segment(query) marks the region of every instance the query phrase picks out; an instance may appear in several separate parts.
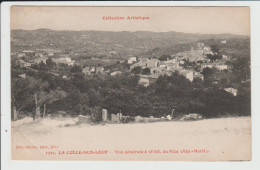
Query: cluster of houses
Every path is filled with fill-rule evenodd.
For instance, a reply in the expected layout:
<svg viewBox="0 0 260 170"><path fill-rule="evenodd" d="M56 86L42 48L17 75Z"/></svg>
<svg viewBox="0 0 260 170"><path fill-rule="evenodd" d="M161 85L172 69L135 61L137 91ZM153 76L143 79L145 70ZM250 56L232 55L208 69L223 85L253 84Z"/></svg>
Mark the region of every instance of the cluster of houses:
<svg viewBox="0 0 260 170"><path fill-rule="evenodd" d="M231 68L232 67L226 64L224 63L226 62L220 61L212 63L204 63L200 64L201 70L202 70L207 67L210 68L215 68L220 71L226 70Z"/></svg>
<svg viewBox="0 0 260 170"><path fill-rule="evenodd" d="M134 68L139 66L143 68L143 69L148 68L150 69L150 73L152 74L146 75L140 75L140 79L139 84L143 85L146 87L148 86L155 81L161 75L166 75L170 76L173 72L176 72L181 75L185 76L188 80L192 82L195 76L199 77L203 79L203 75L197 72L195 75L194 72L196 71L192 70L187 70L183 68L180 64L179 60L175 59L165 61L161 61L157 59L140 59L139 62L135 63L134 64L130 66L130 70L134 69Z"/></svg>
<svg viewBox="0 0 260 170"><path fill-rule="evenodd" d="M25 50L21 52L13 52L11 53L12 57L16 59L15 63L21 67L28 68L32 66L33 65L42 63L46 64L46 60L49 58L52 58L52 61L56 63L57 64L65 64L71 66L72 66L75 64L75 60L72 60L69 54L65 54L61 53L58 51L50 49L36 49L35 51L31 50Z"/></svg>
<svg viewBox="0 0 260 170"><path fill-rule="evenodd" d="M140 79L139 84L143 85L146 87L150 85L153 82L161 75L165 75L165 74L170 76L173 72L176 72L180 74L181 75L185 76L188 80L193 81L194 77L198 77L202 79L203 79L203 75L198 72L196 72L193 70L187 70L180 66L180 62L177 58L165 61L161 61L157 59L153 59L143 58L137 62L133 64L130 66L130 70L132 70L136 67L142 67L143 69L148 68L150 69L150 73L152 74L146 75L140 75Z"/></svg>
<svg viewBox="0 0 260 170"><path fill-rule="evenodd" d="M194 47L191 47L191 50L178 53L174 55L174 56L179 58L183 60L185 59L186 60L190 62L194 62L201 61L209 62L210 61L207 57L206 55L209 54L213 54L211 55L215 54L211 51L211 48L204 45L204 43L199 43L198 42L196 50Z"/></svg>
<svg viewBox="0 0 260 170"><path fill-rule="evenodd" d="M192 47L190 51L186 51L170 56L174 59L167 59L167 61L161 61L157 59L140 58L138 61L136 57L132 57L128 59L128 64L132 64L130 66L130 70L132 70L137 67L142 67L143 69L148 68L149 68L151 74L147 75L140 75L140 79L139 84L144 86L146 87L150 85L152 83L161 75L170 75L174 72L176 72L180 75L182 75L192 82L195 78L199 78L203 80L205 79L201 73L201 72L204 68L208 67L209 68L213 68L213 67L220 71L222 71L230 68L230 66L224 63L227 58L227 56L223 55L224 60L223 58L221 61L212 62L208 59L206 55L209 54L213 54L213 53L210 48L205 46L204 43L198 43L197 46L196 50ZM186 69L182 66L184 65L186 61L193 62L201 69L196 71L195 70L195 69L191 67Z"/></svg>
<svg viewBox="0 0 260 170"><path fill-rule="evenodd" d="M140 85L147 87L154 82L155 82L160 75L170 75L174 72L176 72L180 75L182 75L192 82L196 78L205 79L201 73L204 68L214 68L220 71L227 70L232 68L224 62L228 60L228 56L223 55L221 60L219 60L212 62L207 58L207 54L214 54L211 50L211 48L204 45L204 43L198 43L196 48L191 47L191 50L182 52L172 55L171 54L171 59L167 59L166 61L161 61L157 59L153 58L138 58L133 56L129 56L127 62L130 66L130 71L137 67L141 67L142 69L149 68L151 74L140 74L139 86ZM34 50L25 50L21 52L14 52L10 54L16 59L16 64L20 65L20 67L24 67L28 68L35 64L46 63L47 58L51 58L54 63L59 64L65 64L69 66L75 65L75 60L71 60L70 54L65 54L60 51L55 50L51 49L38 49ZM83 68L82 72L86 75L103 74L107 73L111 76L121 75L123 71L116 71L112 72L103 70L105 68L101 66L95 67L90 66ZM183 66L187 61L190 62L196 63L197 68L201 68L198 70L193 67L185 67ZM233 90L228 89L227 91L235 95L236 95L235 89ZM227 40L224 40L220 43L225 44ZM115 52L110 52L113 54Z"/></svg>

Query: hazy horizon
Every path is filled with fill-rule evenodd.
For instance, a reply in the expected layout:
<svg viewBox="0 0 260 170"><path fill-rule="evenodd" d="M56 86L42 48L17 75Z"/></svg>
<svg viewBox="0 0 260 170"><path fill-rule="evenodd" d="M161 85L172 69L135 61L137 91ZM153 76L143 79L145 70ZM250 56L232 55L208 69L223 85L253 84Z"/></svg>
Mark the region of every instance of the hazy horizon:
<svg viewBox="0 0 260 170"><path fill-rule="evenodd" d="M11 9L11 30L26 30L49 29L59 31L97 31L120 32L139 32L143 31L152 32L175 32L191 34L229 34L246 36L250 36L250 12L248 7L61 7L13 6ZM135 16L150 17L146 20L111 20L103 19L103 17L126 17L128 16Z"/></svg>
<svg viewBox="0 0 260 170"><path fill-rule="evenodd" d="M174 31L167 31L163 32L151 31L140 30L132 31L123 31L125 30L119 31L114 31L98 30L59 30L47 28L40 28L36 29L11 29L11 31L21 30L22 31L32 31L43 30L60 31L70 31L81 32L88 31L105 32L115 32L113 33L120 32L132 32L130 33L139 32L143 32L160 33L172 33L170 32L178 33L189 34L206 35L230 35L241 36L250 37L250 35L243 35L228 33L214 33L216 34L212 33L213 34L207 33L209 34L205 33L190 33Z"/></svg>

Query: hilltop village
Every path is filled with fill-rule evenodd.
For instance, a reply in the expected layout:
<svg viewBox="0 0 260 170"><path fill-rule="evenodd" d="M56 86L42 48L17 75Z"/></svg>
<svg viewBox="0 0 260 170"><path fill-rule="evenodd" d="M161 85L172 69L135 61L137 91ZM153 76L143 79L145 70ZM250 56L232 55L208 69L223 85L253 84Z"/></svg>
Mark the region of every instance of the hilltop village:
<svg viewBox="0 0 260 170"><path fill-rule="evenodd" d="M187 44L180 44L173 48L177 48L177 52L164 54L138 55L134 54L119 58L119 52L115 50L107 51L100 56L87 56L82 52L71 50L60 50L56 48L33 48L25 49L21 47L11 52L12 92L12 116L13 120L19 119L25 116L42 117L48 115L77 116L84 121L88 121L90 115L94 122L111 120L115 122L141 121L149 117L148 121L169 120L173 118L194 119L223 116L228 114L233 115L246 115L250 113L250 66L248 57L237 57L237 53L228 51L236 51L234 44L238 41L221 39L208 44L205 41ZM181 52L181 48L186 49Z"/></svg>
<svg viewBox="0 0 260 170"><path fill-rule="evenodd" d="M61 53L61 52L49 49L38 49L34 51L30 50L25 50L20 53L12 53L13 58L15 58L14 62L22 68L28 68L32 69L39 65L48 63L52 62L58 65L66 65L70 67L77 67L86 75L104 74L114 76L122 74L124 72L130 72L133 74L138 74L140 77L139 84L147 87L156 81L160 75L166 75L170 76L172 73L177 72L178 74L183 76L192 82L196 78L200 78L203 82L204 78L202 73L204 68L213 68L219 71L226 71L230 70L232 66L227 64L230 59L230 57L223 55L220 56L217 51L213 52L210 47L205 46L204 43L198 43L196 48L192 47L190 51L186 51L171 55L165 55L160 57L146 58L136 57L132 56L127 59L127 61L117 61L120 63L124 63L129 66L124 69L111 68L111 70L103 66L88 66L84 67L81 63L76 62L70 57L74 55ZM51 74L59 75L68 80L69 76L65 74L64 75L60 74L58 70L54 70ZM222 41L221 43L226 43L226 41ZM213 59L214 55L218 56Z"/></svg>
<svg viewBox="0 0 260 170"><path fill-rule="evenodd" d="M146 87L150 85L150 83L155 82L157 78L161 75L166 75L170 76L172 73L176 72L180 75L182 75L192 82L196 78L200 78L203 82L204 78L202 72L204 68L214 68L220 71L229 70L230 66L226 64L228 57L224 55L217 60L210 60L207 55L218 55L215 51L215 54L211 51L210 47L205 47L203 43L198 43L198 46L196 50L192 47L190 51L186 51L169 56L163 56L158 59L153 58L151 59L146 58L142 58L137 61L137 57L132 57L128 59L128 64L130 64L130 70L132 71L137 69L137 67L141 67L144 70L148 70L148 73L140 74L140 83ZM187 65L187 63L192 63L191 65Z"/></svg>

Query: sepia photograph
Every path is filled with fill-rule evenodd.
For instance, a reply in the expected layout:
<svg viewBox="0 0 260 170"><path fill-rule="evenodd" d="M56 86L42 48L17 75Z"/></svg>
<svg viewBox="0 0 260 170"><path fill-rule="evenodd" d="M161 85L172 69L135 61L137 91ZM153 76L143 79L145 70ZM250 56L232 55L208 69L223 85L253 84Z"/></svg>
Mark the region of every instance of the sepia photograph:
<svg viewBox="0 0 260 170"><path fill-rule="evenodd" d="M162 7L114 6L23 6L15 5L10 7L10 37L11 111L10 115L11 125L11 160L74 160L97 161L248 161L252 160L251 135L251 80L250 37L250 8L246 6L212 7L201 6L193 7Z"/></svg>

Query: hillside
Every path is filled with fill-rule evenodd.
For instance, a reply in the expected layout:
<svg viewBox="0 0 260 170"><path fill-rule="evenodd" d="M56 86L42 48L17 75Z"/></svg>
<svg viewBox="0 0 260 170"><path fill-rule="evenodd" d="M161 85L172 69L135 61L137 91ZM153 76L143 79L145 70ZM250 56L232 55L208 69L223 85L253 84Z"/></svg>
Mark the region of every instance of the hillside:
<svg viewBox="0 0 260 170"><path fill-rule="evenodd" d="M147 32L143 31L131 32L124 31L120 32L96 31L59 31L47 29L40 29L36 30L11 30L11 36L12 52L23 51L24 49L31 50L47 48L48 49L58 49L64 52L72 52L82 54L89 56L94 56L98 57L102 56L111 57L111 52L113 52L112 58L125 58L129 55L142 55L146 54L151 50L156 48L160 48L169 47L186 43L194 42L205 39L220 39L243 38L247 38L249 37L227 34L218 34L214 35L208 34L189 34L177 32Z"/></svg>

